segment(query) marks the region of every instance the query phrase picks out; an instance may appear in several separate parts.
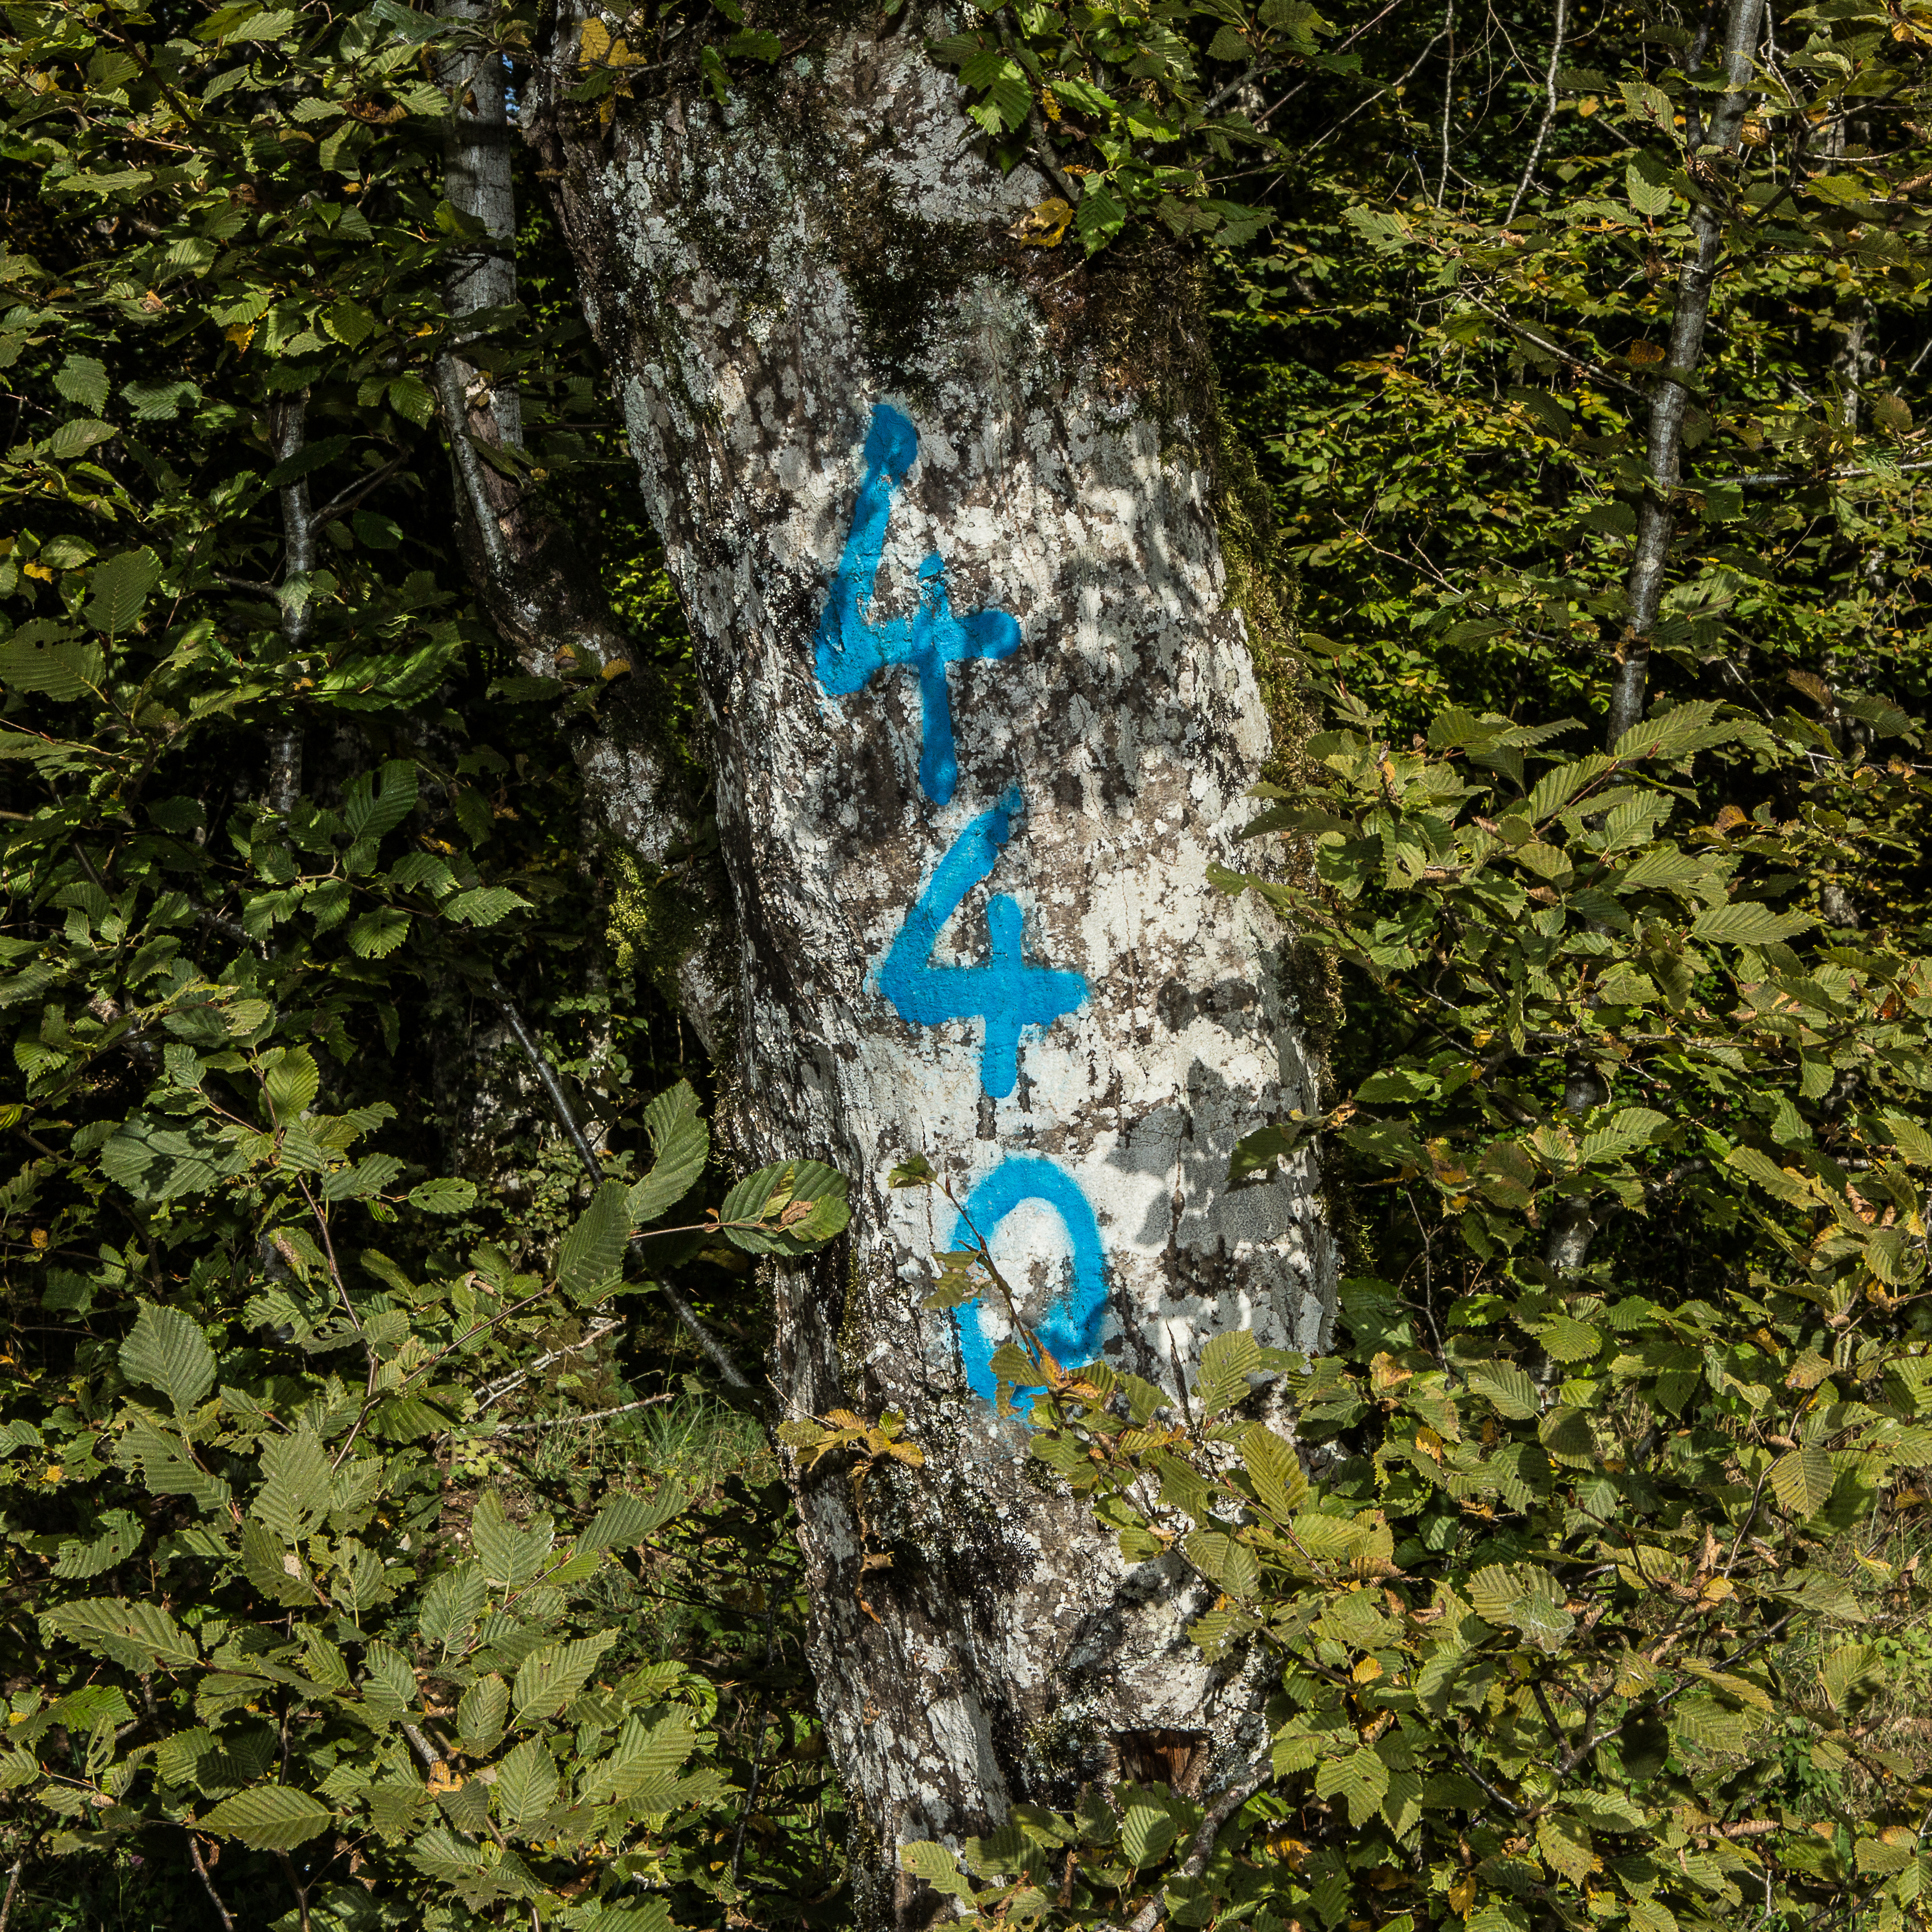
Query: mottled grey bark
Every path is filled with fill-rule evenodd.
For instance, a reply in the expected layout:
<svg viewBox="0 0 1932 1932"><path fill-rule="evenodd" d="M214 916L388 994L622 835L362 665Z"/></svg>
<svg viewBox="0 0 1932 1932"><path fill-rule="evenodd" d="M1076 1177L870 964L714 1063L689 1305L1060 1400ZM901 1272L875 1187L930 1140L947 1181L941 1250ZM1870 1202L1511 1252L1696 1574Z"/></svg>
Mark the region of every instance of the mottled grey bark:
<svg viewBox="0 0 1932 1932"><path fill-rule="evenodd" d="M904 1412L927 1465L873 1478L868 1545L893 1560L862 1577L866 1540L838 1473L797 1480L821 1699L833 1751L859 1813L867 1918L904 1922L922 1909L893 1874L897 1843L983 1828L1018 1798L1061 1798L1158 1732L1200 1741L1198 1770L1246 1764L1262 1734L1253 1684L1202 1664L1184 1632L1207 1600L1168 1562L1129 1568L982 1394L991 1328L922 1310L934 1252L958 1244L952 1211L933 1192L887 1187L898 1157L921 1151L966 1200L1048 1339L1172 1387L1212 1334L1241 1326L1305 1347L1322 1336L1333 1272L1310 1160L1237 1190L1226 1179L1237 1138L1318 1096L1296 1021L1282 931L1256 902L1215 891L1208 868L1232 860L1271 740L1214 516L1212 400L1186 286L1118 259L1023 249L1005 231L1047 185L1024 169L1004 180L977 150L955 84L923 57L924 19L891 32L848 29L714 106L694 84L598 108L566 101L581 22L565 16L530 115L694 638L722 837L737 925L737 1132L763 1158L824 1158L853 1176L854 1221L837 1252L778 1273L776 1379L788 1413ZM877 569L866 551L860 503L884 511ZM866 650L914 658L861 674Z"/></svg>
<svg viewBox="0 0 1932 1932"><path fill-rule="evenodd" d="M1618 646L1609 706L1606 740L1612 746L1644 716L1652 634L1659 615L1676 522L1684 428L1720 262L1725 220L1720 206L1728 185L1711 165L1714 158L1737 154L1750 103L1764 0L1729 0L1720 58L1725 86L1713 105L1706 138L1697 143L1694 122L1690 161L1713 200L1698 202L1691 214L1692 247L1683 261L1664 370L1658 379L1649 410L1646 452L1649 481L1639 508L1632 563L1628 575L1626 627Z"/></svg>
<svg viewBox="0 0 1932 1932"><path fill-rule="evenodd" d="M434 382L456 478L459 544L488 618L531 676L610 678L612 686L592 718L580 718L570 731L570 746L597 814L634 857L654 870L675 861L687 848L700 812L666 730L667 693L614 616L596 568L571 530L542 505L524 450L521 399L514 380L494 377L464 358L460 350L518 300L515 195L505 68L489 0L440 0L438 10L452 30L438 70L451 104L446 134L446 182L451 204L481 231L452 258L446 292L458 346L436 362ZM714 1045L726 992L710 946L699 935L685 950L676 975L681 1005L708 1048ZM686 896L700 910L709 896L702 878L686 883Z"/></svg>

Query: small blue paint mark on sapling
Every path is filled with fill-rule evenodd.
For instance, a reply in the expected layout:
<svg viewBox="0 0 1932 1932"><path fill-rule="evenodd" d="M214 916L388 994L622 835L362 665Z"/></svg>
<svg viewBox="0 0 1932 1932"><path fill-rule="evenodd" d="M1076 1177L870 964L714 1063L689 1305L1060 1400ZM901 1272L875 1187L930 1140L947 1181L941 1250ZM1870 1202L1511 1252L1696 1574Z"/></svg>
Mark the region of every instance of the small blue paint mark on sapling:
<svg viewBox="0 0 1932 1932"><path fill-rule="evenodd" d="M1037 1156L1010 1156L980 1181L968 1196L952 1237L952 1250L964 1251L983 1239L989 1246L997 1227L1023 1204L1036 1200L1053 1209L1065 1228L1072 1251L1072 1280L1066 1292L1055 1298L1033 1328L1036 1338L1063 1366L1077 1366L1096 1357L1106 1306L1104 1251L1094 1211L1075 1180L1053 1163ZM989 1402L996 1399L998 1380L990 1364L998 1343L986 1333L980 1317L982 1304L954 1310L969 1384ZM1022 1399L1034 1392L1021 1389Z"/></svg>
<svg viewBox="0 0 1932 1932"><path fill-rule="evenodd" d="M946 594L942 559L931 555L919 566L919 604L910 614L874 622L866 614L881 561L892 501L918 452L918 433L906 416L883 403L875 406L864 449L866 466L847 541L815 636L814 668L820 685L830 695L850 695L890 665L908 664L918 676L922 706L921 788L941 806L949 802L957 784L957 770L946 667L968 658L1004 659L1018 650L1020 629L1012 616L997 608L954 614Z"/></svg>
<svg viewBox="0 0 1932 1932"><path fill-rule="evenodd" d="M990 875L1024 807L1016 786L993 808L973 820L945 854L893 940L879 971L879 988L906 1022L928 1027L957 1019L981 1018L986 1026L980 1072L983 1087L995 1099L1010 1096L1016 1084L1020 1034L1025 1025L1046 1026L1083 1004L1089 990L1083 974L1028 964L1024 958L1022 911L1016 900L997 893L988 902L988 956L984 964L950 967L932 963L931 956L944 928L972 888Z"/></svg>

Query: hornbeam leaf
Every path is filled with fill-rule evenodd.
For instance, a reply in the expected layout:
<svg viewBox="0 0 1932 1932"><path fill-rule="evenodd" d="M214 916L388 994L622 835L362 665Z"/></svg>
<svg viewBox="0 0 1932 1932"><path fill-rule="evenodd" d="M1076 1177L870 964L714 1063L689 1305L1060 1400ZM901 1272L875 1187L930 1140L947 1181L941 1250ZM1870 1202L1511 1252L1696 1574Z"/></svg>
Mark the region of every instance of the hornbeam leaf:
<svg viewBox="0 0 1932 1932"><path fill-rule="evenodd" d="M1339 1796L1347 1801L1351 1825L1359 1828L1378 1813L1389 1786L1389 1770L1380 1756L1372 1748L1364 1744L1340 1759L1326 1760L1317 1766L1316 1783L1318 1796L1329 1800Z"/></svg>
<svg viewBox="0 0 1932 1932"><path fill-rule="evenodd" d="M1817 922L1811 915L1802 913L1779 914L1759 903L1746 902L1730 903L1708 908L1696 916L1690 928L1692 938L1729 944L1758 945L1787 939L1814 927Z"/></svg>
<svg viewBox="0 0 1932 1932"><path fill-rule="evenodd" d="M566 1235L559 1254L556 1280L562 1293L581 1304L604 1295L620 1276L631 1226L628 1189L623 1182L608 1180L601 1184L590 1205Z"/></svg>
<svg viewBox="0 0 1932 1932"><path fill-rule="evenodd" d="M900 1846L899 1860L904 1870L939 1892L964 1899L971 1898L970 1884L958 1869L952 1855L939 1844L929 1841L914 1841Z"/></svg>
<svg viewBox="0 0 1932 1932"><path fill-rule="evenodd" d="M120 1365L130 1380L160 1390L179 1414L204 1400L214 1385L216 1358L199 1325L182 1312L142 1302L136 1322L119 1351Z"/></svg>
<svg viewBox="0 0 1932 1932"><path fill-rule="evenodd" d="M581 1691L604 1651L617 1641L621 1632L611 1628L592 1636L548 1644L526 1660L518 1671L513 1688L515 1720L520 1725L532 1724L555 1714Z"/></svg>
<svg viewBox="0 0 1932 1932"><path fill-rule="evenodd" d="M167 1612L155 1604L112 1598L84 1600L61 1604L40 1616L43 1634L64 1636L91 1652L141 1672L192 1668L200 1661L198 1648L193 1636L182 1630Z"/></svg>
<svg viewBox="0 0 1932 1932"><path fill-rule="evenodd" d="M544 1738L532 1738L519 1744L500 1762L490 1798L503 1830L513 1832L544 1816L556 1798L561 1784L558 1772Z"/></svg>
<svg viewBox="0 0 1932 1932"><path fill-rule="evenodd" d="M1786 1508L1800 1520L1808 1519L1823 1507L1834 1486L1835 1476L1829 1454L1817 1443L1806 1443L1788 1452L1772 1465L1769 1477L1773 1490Z"/></svg>
<svg viewBox="0 0 1932 1932"><path fill-rule="evenodd" d="M684 1197L701 1174L710 1156L710 1137L707 1126L699 1116L698 1097L686 1081L653 1099L645 1108L644 1120L655 1157L651 1171L629 1190L628 1214L632 1226L643 1226L658 1218Z"/></svg>
<svg viewBox="0 0 1932 1932"><path fill-rule="evenodd" d="M286 1850L302 1844L330 1827L334 1814L313 1796L286 1785L266 1785L250 1789L223 1802L198 1821L199 1829L218 1835L237 1838L254 1850Z"/></svg>

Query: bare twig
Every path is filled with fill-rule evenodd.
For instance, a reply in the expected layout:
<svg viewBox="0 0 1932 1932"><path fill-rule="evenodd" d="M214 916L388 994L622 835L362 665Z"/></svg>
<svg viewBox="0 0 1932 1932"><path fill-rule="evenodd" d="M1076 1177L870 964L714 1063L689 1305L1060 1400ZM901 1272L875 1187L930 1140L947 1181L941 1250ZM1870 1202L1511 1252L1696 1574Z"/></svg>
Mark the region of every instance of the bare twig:
<svg viewBox="0 0 1932 1932"><path fill-rule="evenodd" d="M603 1175L602 1161L577 1117L567 1093L501 983L492 982L491 994L518 1043L531 1063L558 1118L593 1184L601 1183ZM682 1324L728 1384L734 1389L763 1403L765 1397L686 1300L669 1282L659 1279L657 1286ZM641 1238L632 1236L633 1251L640 1250Z"/></svg>
<svg viewBox="0 0 1932 1932"><path fill-rule="evenodd" d="M1659 614L1676 517L1675 502L1690 382L1699 363L1720 260L1724 223L1715 184L1711 197L1698 200L1691 213L1692 249L1683 263L1664 366L1651 404L1646 453L1648 482L1639 512L1633 560L1628 581L1628 613L1625 632L1618 646L1606 737L1611 745L1642 717L1647 693L1651 636ZM1724 88L1712 112L1706 147L1736 154L1749 102L1763 0L1731 0L1723 49Z"/></svg>
<svg viewBox="0 0 1932 1932"><path fill-rule="evenodd" d="M501 1424L493 1432L498 1435L525 1432L541 1429L554 1429L604 1420L675 1400L676 1391L670 1391L602 1410Z"/></svg>
<svg viewBox="0 0 1932 1932"><path fill-rule="evenodd" d="M595 1324L580 1340L547 1352L524 1368L484 1385L479 1394L477 1410L478 1414L514 1391L515 1388L555 1362L592 1348L598 1342L620 1329L622 1324L613 1319Z"/></svg>
<svg viewBox="0 0 1932 1932"><path fill-rule="evenodd" d="M1220 1830L1227 1820L1265 1780L1269 1774L1265 1765L1252 1768L1223 1790L1208 1808L1180 1868L1180 1876L1187 1878L1198 1877L1211 1856ZM1158 1891L1129 1924L1126 1932L1153 1932L1163 1917L1163 1894Z"/></svg>
<svg viewBox="0 0 1932 1932"><path fill-rule="evenodd" d="M1503 222L1506 229L1513 222L1520 206L1532 185L1558 109L1557 76L1564 46L1567 21L1568 0L1556 0L1550 59L1545 77L1546 104L1544 112L1522 173Z"/></svg>
<svg viewBox="0 0 1932 1932"><path fill-rule="evenodd" d="M194 1834L191 1829L188 1834L189 1855L194 1869L220 1920L224 1932L236 1932L236 1922L214 1886Z"/></svg>
<svg viewBox="0 0 1932 1932"><path fill-rule="evenodd" d="M8 1883L4 1898L0 1898L0 1932L5 1932L24 1862L24 1855L16 1857L9 1870Z"/></svg>

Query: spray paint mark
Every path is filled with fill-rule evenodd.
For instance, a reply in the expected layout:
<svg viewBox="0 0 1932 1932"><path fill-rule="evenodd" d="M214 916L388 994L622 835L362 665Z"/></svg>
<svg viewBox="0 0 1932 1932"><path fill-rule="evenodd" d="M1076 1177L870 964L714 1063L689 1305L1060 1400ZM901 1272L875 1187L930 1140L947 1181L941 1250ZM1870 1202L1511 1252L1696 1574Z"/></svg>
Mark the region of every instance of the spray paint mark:
<svg viewBox="0 0 1932 1932"><path fill-rule="evenodd" d="M950 801L958 778L946 667L967 658L1004 659L1018 650L1020 628L1011 614L994 608L956 616L946 594L942 559L931 555L919 566L919 605L910 614L875 622L865 614L880 565L892 500L918 452L918 434L908 418L886 404L876 405L864 448L866 466L844 549L814 639L814 667L820 684L830 695L852 695L889 665L906 664L918 675L922 706L921 786L928 797L941 806Z"/></svg>
<svg viewBox="0 0 1932 1932"><path fill-rule="evenodd" d="M1072 1366L1096 1358L1106 1308L1104 1253L1095 1213L1076 1181L1054 1163L1038 1156L1012 1156L982 1179L968 1198L951 1240L954 1252L970 1248L977 1238L990 1245L996 1228L1022 1204L1037 1200L1054 1210L1065 1228L1072 1249L1072 1279L1066 1292L1054 1300L1033 1328L1039 1340L1063 1365ZM967 1378L974 1390L989 1401L995 1400L998 1380L990 1364L998 1343L985 1332L978 1306L955 1310Z"/></svg>
<svg viewBox="0 0 1932 1932"><path fill-rule="evenodd" d="M981 1018L986 1025L980 1070L982 1086L995 1099L1008 1096L1016 1084L1020 1034L1025 1025L1046 1026L1083 1004L1089 990L1083 974L1027 964L1023 955L1023 914L1016 901L997 893L988 902L988 957L983 964L961 967L933 964L930 958L940 933L973 886L988 877L1024 807L1016 786L992 809L974 819L944 855L894 939L879 971L878 986L904 1020L928 1027L955 1019Z"/></svg>

